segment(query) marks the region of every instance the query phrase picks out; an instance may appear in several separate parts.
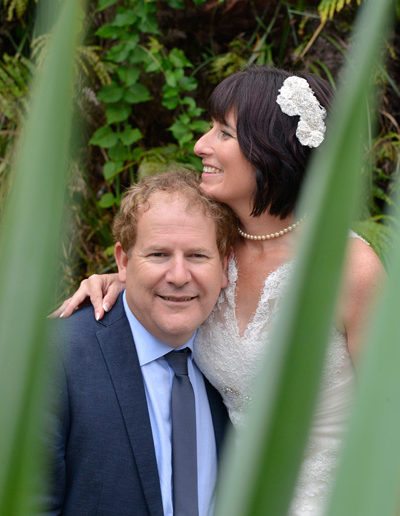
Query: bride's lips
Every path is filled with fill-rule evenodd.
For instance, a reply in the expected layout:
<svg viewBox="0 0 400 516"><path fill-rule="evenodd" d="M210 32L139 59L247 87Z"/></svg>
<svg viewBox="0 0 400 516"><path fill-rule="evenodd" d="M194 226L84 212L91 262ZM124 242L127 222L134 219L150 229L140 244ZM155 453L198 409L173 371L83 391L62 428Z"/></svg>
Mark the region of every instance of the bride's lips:
<svg viewBox="0 0 400 516"><path fill-rule="evenodd" d="M210 165L204 165L203 168L203 172L202 170L203 175L212 175L221 174L223 173L221 169Z"/></svg>

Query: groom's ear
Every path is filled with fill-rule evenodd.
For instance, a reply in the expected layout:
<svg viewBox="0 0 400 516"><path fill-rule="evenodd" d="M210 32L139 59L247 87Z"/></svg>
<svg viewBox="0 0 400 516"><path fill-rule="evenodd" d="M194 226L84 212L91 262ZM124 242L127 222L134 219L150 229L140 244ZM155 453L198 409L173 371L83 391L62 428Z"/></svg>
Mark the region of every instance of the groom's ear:
<svg viewBox="0 0 400 516"><path fill-rule="evenodd" d="M123 249L121 243L117 242L114 247L114 254L118 269L118 276L120 281L122 282L126 282L127 273L128 255Z"/></svg>

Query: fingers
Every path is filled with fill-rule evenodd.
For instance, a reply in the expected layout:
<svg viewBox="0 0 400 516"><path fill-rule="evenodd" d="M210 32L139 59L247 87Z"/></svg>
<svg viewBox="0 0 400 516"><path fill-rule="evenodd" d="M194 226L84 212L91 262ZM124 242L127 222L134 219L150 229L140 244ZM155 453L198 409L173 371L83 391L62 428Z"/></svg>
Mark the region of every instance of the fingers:
<svg viewBox="0 0 400 516"><path fill-rule="evenodd" d="M65 310L68 305L70 298L68 298L63 302L61 306L48 315L49 318L56 318L61 316Z"/></svg>
<svg viewBox="0 0 400 516"><path fill-rule="evenodd" d="M51 313L49 317L57 317L64 318L68 317L89 297L93 307L96 320L100 320L104 315L114 305L119 294L124 289L124 284L119 281L117 273L100 275L94 274L81 282L79 288L71 297L64 301L60 307Z"/></svg>
<svg viewBox="0 0 400 516"><path fill-rule="evenodd" d="M103 301L104 293L107 287L107 279L104 277L107 275L101 275L93 274L87 279L82 282L80 287L78 291L84 289L87 293L93 306L95 316L96 320L100 320L104 315Z"/></svg>
<svg viewBox="0 0 400 516"><path fill-rule="evenodd" d="M67 300L62 305L63 309L59 316L61 318L66 318L73 314L85 300L90 294L90 290L88 282L90 280L86 279L81 282L80 286L76 292Z"/></svg>
<svg viewBox="0 0 400 516"><path fill-rule="evenodd" d="M119 294L124 288L124 284L119 281L117 275L110 284L106 294L104 298L102 306L107 313L112 307L115 303L117 299Z"/></svg>
<svg viewBox="0 0 400 516"><path fill-rule="evenodd" d="M53 317L67 318L89 297L94 308L96 320L98 320L104 315L104 311L102 307L103 294L102 289L102 277L98 275L93 275L82 281L77 291L56 310L50 315Z"/></svg>

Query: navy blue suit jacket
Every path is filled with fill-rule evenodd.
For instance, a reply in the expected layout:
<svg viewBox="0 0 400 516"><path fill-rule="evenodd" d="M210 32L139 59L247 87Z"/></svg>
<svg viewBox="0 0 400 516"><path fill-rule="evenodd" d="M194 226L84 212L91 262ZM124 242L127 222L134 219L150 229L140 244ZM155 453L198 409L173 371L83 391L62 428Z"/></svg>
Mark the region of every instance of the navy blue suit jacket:
<svg viewBox="0 0 400 516"><path fill-rule="evenodd" d="M56 323L57 328L54 339L59 350L60 370L56 380L56 388L60 402L51 414L47 444L50 448L51 460L51 488L44 501L44 514L72 516L163 516L160 485L151 428L141 371L129 324L124 311L121 295L115 306L100 322L95 321L92 307L85 307L73 315L70 319ZM219 394L206 382L218 451L220 449L227 421L227 414Z"/></svg>

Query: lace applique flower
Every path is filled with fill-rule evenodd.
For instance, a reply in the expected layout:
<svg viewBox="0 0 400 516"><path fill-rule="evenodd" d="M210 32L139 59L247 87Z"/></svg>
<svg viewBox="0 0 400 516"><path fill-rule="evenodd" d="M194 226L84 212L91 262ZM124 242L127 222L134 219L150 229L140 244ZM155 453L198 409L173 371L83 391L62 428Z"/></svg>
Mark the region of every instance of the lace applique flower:
<svg viewBox="0 0 400 516"><path fill-rule="evenodd" d="M326 110L321 106L319 102L307 81L303 78L295 76L291 76L284 81L283 85L280 89L276 101L281 108L282 112L290 116L299 116L300 118L296 131L296 135L301 144L310 147L318 147L323 141L326 128L324 121L326 114Z"/></svg>

